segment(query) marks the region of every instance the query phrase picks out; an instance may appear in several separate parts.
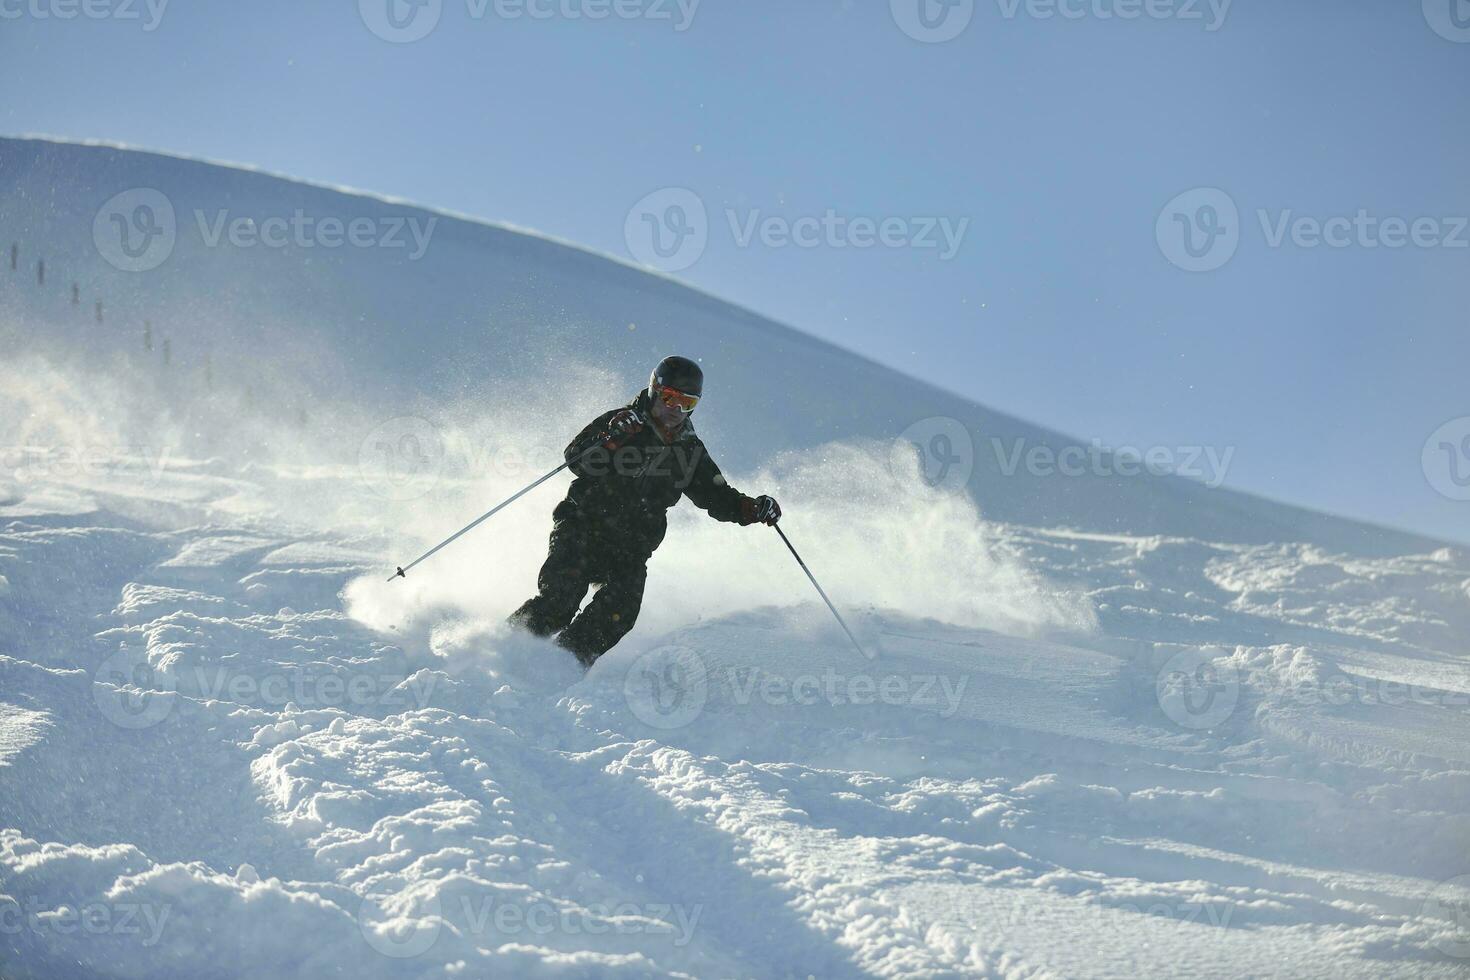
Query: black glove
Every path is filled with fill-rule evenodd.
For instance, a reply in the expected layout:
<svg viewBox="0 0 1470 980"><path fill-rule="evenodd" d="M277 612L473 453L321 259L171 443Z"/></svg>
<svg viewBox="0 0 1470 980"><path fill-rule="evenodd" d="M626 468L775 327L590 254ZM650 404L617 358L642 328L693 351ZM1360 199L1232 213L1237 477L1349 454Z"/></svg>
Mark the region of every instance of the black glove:
<svg viewBox="0 0 1470 980"><path fill-rule="evenodd" d="M747 524L759 523L775 526L780 519L782 514L780 506L774 498L766 495L755 498L745 498L742 502L743 515Z"/></svg>
<svg viewBox="0 0 1470 980"><path fill-rule="evenodd" d="M609 420L608 427L602 438L602 445L609 450L615 450L643 428L645 422L634 409L628 408L620 411Z"/></svg>

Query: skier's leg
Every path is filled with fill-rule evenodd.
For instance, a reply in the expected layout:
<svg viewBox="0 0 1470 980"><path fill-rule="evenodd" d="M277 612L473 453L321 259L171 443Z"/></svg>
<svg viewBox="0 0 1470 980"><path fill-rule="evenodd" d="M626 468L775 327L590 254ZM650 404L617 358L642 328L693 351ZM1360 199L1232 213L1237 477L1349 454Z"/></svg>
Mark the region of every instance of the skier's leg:
<svg viewBox="0 0 1470 980"><path fill-rule="evenodd" d="M571 651L588 666L629 632L635 624L640 610L647 573L644 564L619 566L608 574L606 583L599 589L587 606L558 637L556 642Z"/></svg>
<svg viewBox="0 0 1470 980"><path fill-rule="evenodd" d="M538 575L538 594L527 601L508 618L509 623L539 636L545 637L564 629L576 614L590 584L586 541L572 524L558 521L553 529L547 558Z"/></svg>

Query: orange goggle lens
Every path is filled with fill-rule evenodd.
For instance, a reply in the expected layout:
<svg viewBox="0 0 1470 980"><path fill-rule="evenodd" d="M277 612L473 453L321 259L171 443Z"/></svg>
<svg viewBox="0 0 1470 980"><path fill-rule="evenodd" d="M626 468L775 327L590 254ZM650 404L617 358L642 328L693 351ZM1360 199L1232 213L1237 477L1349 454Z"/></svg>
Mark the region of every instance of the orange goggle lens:
<svg viewBox="0 0 1470 980"><path fill-rule="evenodd" d="M654 386L653 394L669 407L677 409L686 414L692 412L699 401L699 396L690 395L666 386Z"/></svg>

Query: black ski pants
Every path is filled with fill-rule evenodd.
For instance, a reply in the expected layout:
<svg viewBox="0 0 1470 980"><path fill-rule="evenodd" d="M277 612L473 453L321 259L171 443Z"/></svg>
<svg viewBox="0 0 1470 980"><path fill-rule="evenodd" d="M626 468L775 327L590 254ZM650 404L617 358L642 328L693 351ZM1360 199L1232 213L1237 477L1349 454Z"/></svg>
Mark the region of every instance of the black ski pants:
<svg viewBox="0 0 1470 980"><path fill-rule="evenodd" d="M626 539L608 529L587 527L583 521L558 519L554 525L547 558L538 575L538 594L527 601L509 618L512 623L540 637L558 634L556 642L574 653L587 667L631 630L639 615L646 577L646 557L638 549L629 550ZM577 612L589 588L597 585L597 590L585 609Z"/></svg>

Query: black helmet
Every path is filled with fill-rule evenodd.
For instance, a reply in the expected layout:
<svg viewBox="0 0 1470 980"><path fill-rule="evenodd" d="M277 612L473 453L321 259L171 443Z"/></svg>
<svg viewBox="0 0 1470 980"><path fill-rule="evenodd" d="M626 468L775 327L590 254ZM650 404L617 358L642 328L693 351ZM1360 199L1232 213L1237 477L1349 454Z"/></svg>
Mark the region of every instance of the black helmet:
<svg viewBox="0 0 1470 980"><path fill-rule="evenodd" d="M680 356L670 356L663 359L654 369L650 376L649 387L662 386L670 387L682 393L698 397L702 395L703 373L698 364L687 358Z"/></svg>

